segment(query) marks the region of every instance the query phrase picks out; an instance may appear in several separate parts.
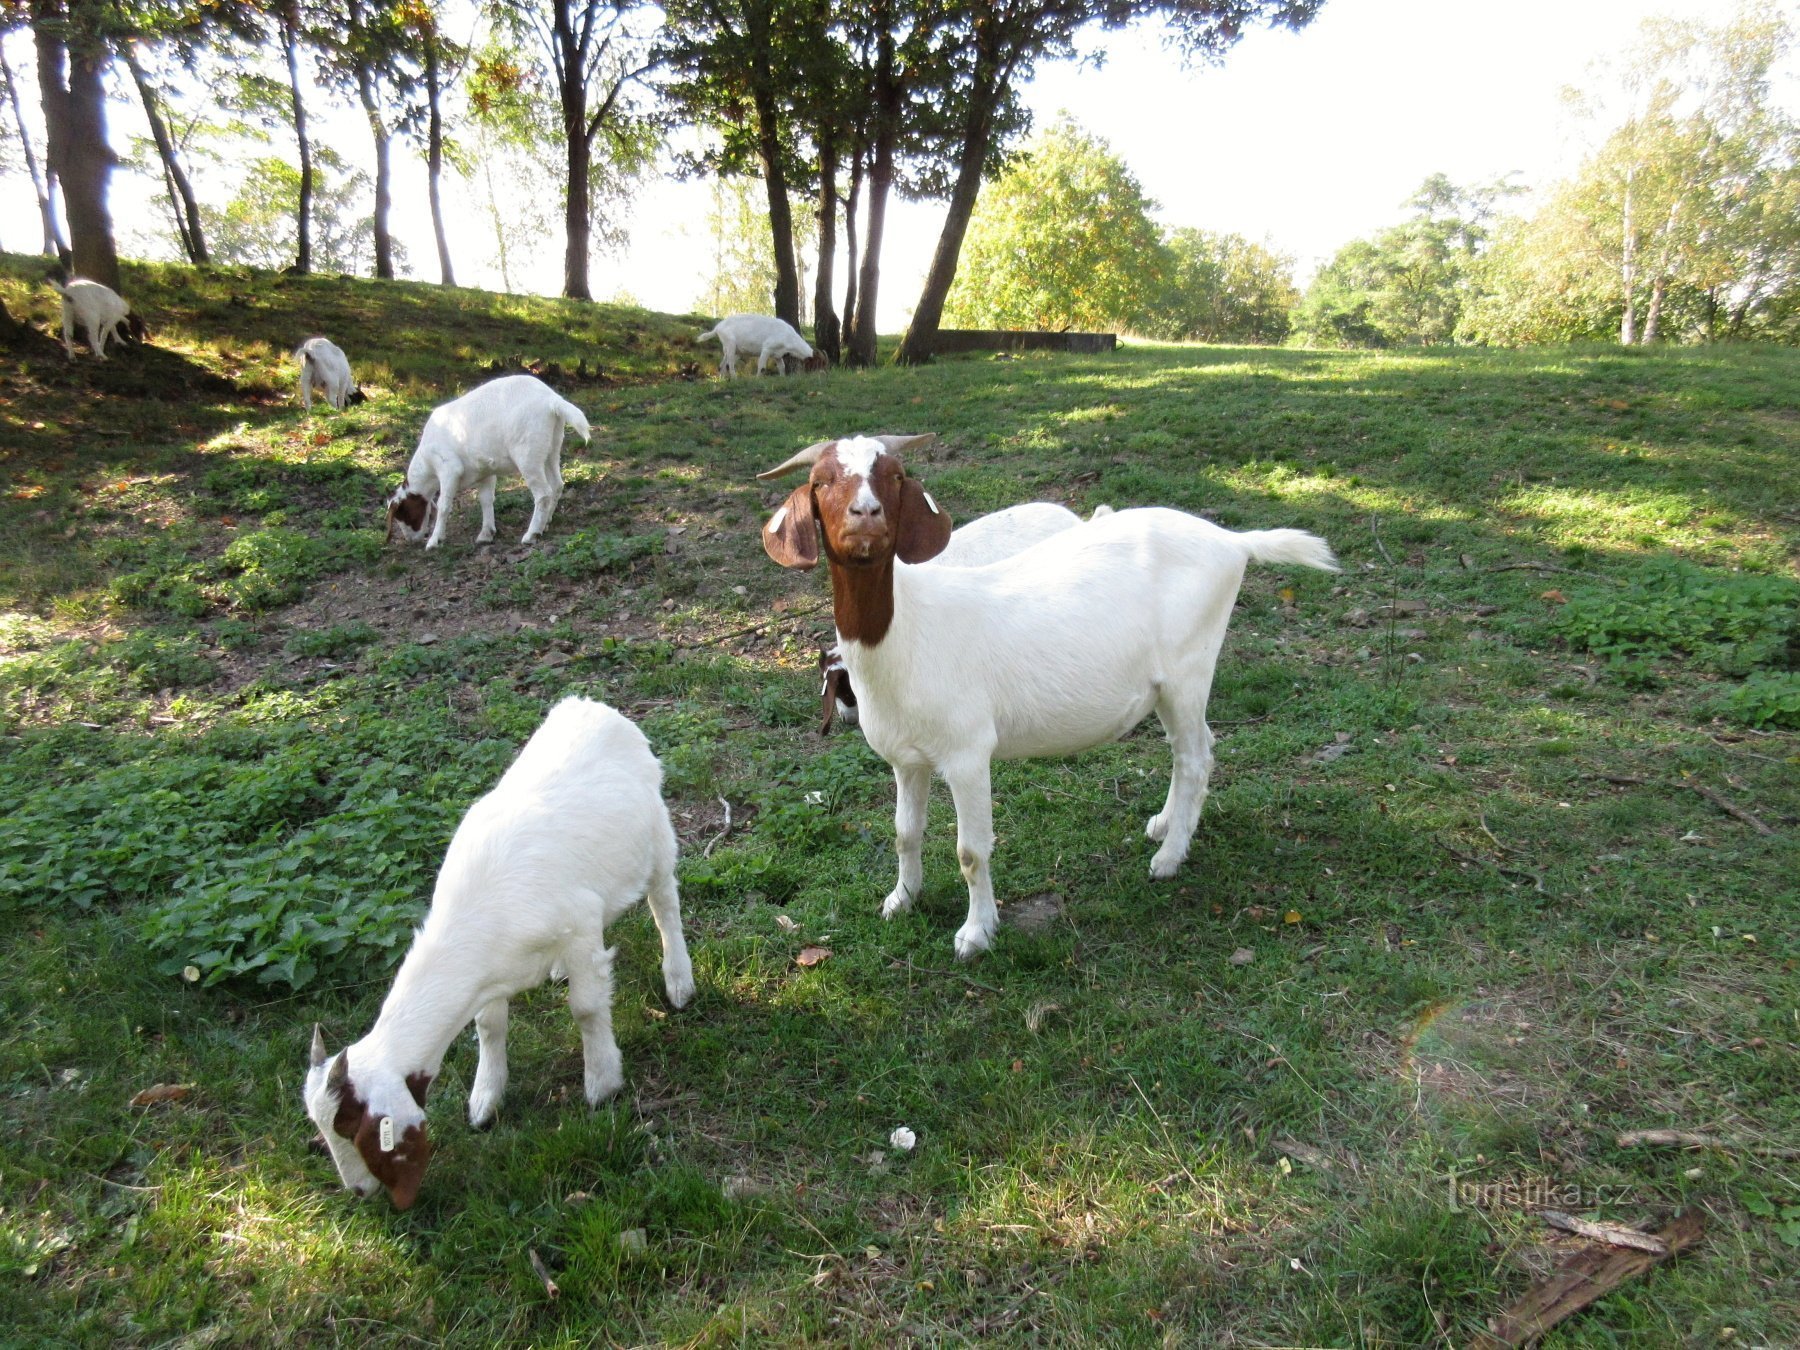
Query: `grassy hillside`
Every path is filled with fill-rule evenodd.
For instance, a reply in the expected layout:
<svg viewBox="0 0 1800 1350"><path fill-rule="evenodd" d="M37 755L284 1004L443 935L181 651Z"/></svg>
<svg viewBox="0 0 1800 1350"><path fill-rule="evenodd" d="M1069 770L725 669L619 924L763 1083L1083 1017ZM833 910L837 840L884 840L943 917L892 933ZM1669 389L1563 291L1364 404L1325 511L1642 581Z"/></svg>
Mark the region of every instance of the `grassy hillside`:
<svg viewBox="0 0 1800 1350"><path fill-rule="evenodd" d="M127 279L156 339L103 365L36 342L0 362L0 1322L27 1343L482 1343L934 1341L1462 1345L1573 1247L1531 1204L1645 1228L1697 1212L1702 1244L1560 1327L1548 1345L1785 1344L1800 1321L1800 1190L1779 1150L1800 1147L1793 877L1800 874L1799 354L1759 350L1385 354L1136 346L1106 358L975 359L821 377L683 381L696 319L410 285L131 268ZM876 913L893 877L891 776L854 731L818 737L812 657L830 625L823 579L775 568L756 533L784 492L752 477L813 438L857 430L938 431L912 469L958 520L1024 499L1183 507L1236 528L1302 526L1333 542L1342 576L1257 569L1246 581L1215 689L1215 789L1183 873L1153 886L1142 822L1161 803L1169 755L1154 725L1075 759L996 766L994 878L1005 921L993 953L959 967L950 944L965 909L948 794L934 793L923 898L892 924ZM370 1024L454 825L560 695L600 696L638 719L664 762L699 994L679 1013L662 1004L654 932L641 912L620 922L616 1017L628 1087L597 1113L581 1103L579 1040L553 988L515 1004L510 1096L489 1133L462 1122L474 1048L459 1040L432 1095L437 1156L413 1211L347 1198L309 1132L297 1094L314 1021L335 1048ZM476 547L472 502L434 554L382 545L380 507L431 407L514 355L606 372L567 388L595 426L547 539L521 549L527 494L501 491L496 545ZM345 413L300 414L283 354L313 330L344 345L372 400ZM0 265L0 299L43 323L52 297L19 258ZM1624 1130L1704 1130L1730 1146L1678 1152L1620 1145ZM187 1091L133 1108L156 1083Z"/></svg>

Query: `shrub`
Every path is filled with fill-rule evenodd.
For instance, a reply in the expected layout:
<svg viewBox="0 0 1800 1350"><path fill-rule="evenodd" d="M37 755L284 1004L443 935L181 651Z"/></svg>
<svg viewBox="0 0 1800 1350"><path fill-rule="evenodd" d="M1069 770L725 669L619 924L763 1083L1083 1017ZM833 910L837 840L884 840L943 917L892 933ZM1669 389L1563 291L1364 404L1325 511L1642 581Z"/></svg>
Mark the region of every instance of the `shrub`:
<svg viewBox="0 0 1800 1350"><path fill-rule="evenodd" d="M1757 672L1712 703L1713 711L1747 726L1800 729L1800 671Z"/></svg>
<svg viewBox="0 0 1800 1350"><path fill-rule="evenodd" d="M1680 563L1651 566L1628 587L1575 594L1557 617L1557 627L1570 641L1602 658L1619 671L1645 673L1644 662L1684 655L1703 668L1740 677L1761 666L1784 664L1800 628L1800 585L1781 578L1736 574L1717 574Z"/></svg>

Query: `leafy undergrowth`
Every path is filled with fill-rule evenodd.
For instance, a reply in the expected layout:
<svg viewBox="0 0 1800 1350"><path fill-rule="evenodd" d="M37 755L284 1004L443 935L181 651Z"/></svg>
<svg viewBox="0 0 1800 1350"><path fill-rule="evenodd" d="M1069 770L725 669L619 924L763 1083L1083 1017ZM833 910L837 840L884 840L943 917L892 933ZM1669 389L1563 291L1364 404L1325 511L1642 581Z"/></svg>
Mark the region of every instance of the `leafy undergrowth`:
<svg viewBox="0 0 1800 1350"><path fill-rule="evenodd" d="M0 376L0 425L57 424L5 447L0 802L0 1318L21 1342L862 1342L1463 1344L1568 1248L1529 1211L1535 1202L1644 1227L1698 1209L1703 1245L1563 1326L1549 1344L1783 1343L1800 1320L1792 1172L1765 1148L1800 1145L1791 900L1800 786L1791 721L1795 519L1768 484L1793 480L1800 363L1791 352L1340 354L1175 347L731 384L645 379L572 391L596 426L547 539L523 549L524 492L499 495L500 544L476 548L469 504L435 554L382 546L379 502L441 387L429 364L468 339L437 288L334 282L285 289L133 269L188 362L231 389L155 402L126 392L138 351L37 375L70 402L35 418ZM817 737L813 656L830 623L821 583L767 562L756 530L782 494L751 476L822 434L936 429L943 440L911 465L957 519L1025 499L1178 505L1240 528L1297 525L1327 536L1346 565L1339 577L1257 569L1247 578L1214 692L1219 763L1193 857L1173 883L1151 884L1142 822L1160 803L1169 763L1154 726L1075 758L995 768L996 879L1008 921L990 955L958 967L949 944L964 904L948 795L936 794L917 910L884 924L875 907L892 882L892 779L855 732ZM473 1046L453 1046L432 1099L437 1154L416 1209L349 1200L308 1138L297 1087L314 1021L336 1046L370 1023L455 822L562 694L601 696L638 719L664 762L700 992L680 1013L662 1003L654 932L640 914L618 925L623 1098L588 1111L576 1034L551 987L516 1003L509 1100L489 1133L461 1122ZM377 397L309 420L274 397L285 331L335 327L299 302L350 306ZM458 310L622 344L617 314L454 293ZM1625 1129L1701 1129L1735 1146L1676 1155L1620 1146ZM142 1109L126 1103L157 1082L189 1089ZM576 348L498 343L573 365ZM641 317L678 345L683 322Z"/></svg>

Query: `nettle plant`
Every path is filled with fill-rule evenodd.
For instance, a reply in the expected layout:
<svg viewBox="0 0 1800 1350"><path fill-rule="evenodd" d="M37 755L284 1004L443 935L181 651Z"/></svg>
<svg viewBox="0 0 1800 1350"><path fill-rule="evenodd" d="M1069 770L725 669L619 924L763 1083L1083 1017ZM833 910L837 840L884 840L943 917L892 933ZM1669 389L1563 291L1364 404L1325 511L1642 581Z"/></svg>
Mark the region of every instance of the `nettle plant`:
<svg viewBox="0 0 1800 1350"><path fill-rule="evenodd" d="M1581 591L1572 596L1557 617L1556 628L1575 645L1599 657L1625 682L1645 686L1657 683L1655 663L1684 657L1702 669L1740 679L1760 669L1792 665L1800 638L1800 584L1778 577L1711 572L1679 562L1649 565L1626 587Z"/></svg>

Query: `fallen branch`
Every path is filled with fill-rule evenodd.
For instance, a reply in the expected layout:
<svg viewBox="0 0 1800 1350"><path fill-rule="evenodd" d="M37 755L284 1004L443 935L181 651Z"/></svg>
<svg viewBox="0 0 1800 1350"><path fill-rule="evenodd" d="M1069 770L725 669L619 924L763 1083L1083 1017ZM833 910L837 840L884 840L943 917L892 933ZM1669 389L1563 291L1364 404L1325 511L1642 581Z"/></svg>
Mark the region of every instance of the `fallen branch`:
<svg viewBox="0 0 1800 1350"><path fill-rule="evenodd" d="M1666 1248L1659 1254L1627 1248L1586 1247L1564 1259L1550 1275L1536 1284L1498 1318L1490 1320L1489 1330L1471 1341L1472 1350L1505 1350L1532 1345L1558 1324L1602 1298L1628 1280L1643 1275L1695 1242L1704 1233L1700 1215L1690 1210L1656 1234Z"/></svg>
<svg viewBox="0 0 1800 1350"><path fill-rule="evenodd" d="M1442 848L1460 861L1477 866L1489 868L1501 875L1529 880L1538 893L1547 893L1541 873L1519 868L1506 867L1458 849L1440 840L1436 840Z"/></svg>
<svg viewBox="0 0 1800 1350"><path fill-rule="evenodd" d="M1519 562L1494 566L1487 569L1488 574L1522 570L1531 570L1578 576L1605 581L1612 584L1618 584L1615 578L1602 574L1543 563L1531 562Z"/></svg>
<svg viewBox="0 0 1800 1350"><path fill-rule="evenodd" d="M1539 1210L1539 1217L1546 1223L1556 1228L1611 1245L1631 1248L1661 1256L1668 1252L1668 1244L1663 1238L1619 1225L1597 1223L1551 1209Z"/></svg>
<svg viewBox="0 0 1800 1350"><path fill-rule="evenodd" d="M704 846L702 857L708 858L713 848L727 836L732 826L732 810L729 801L722 796L718 798L724 810L723 828Z"/></svg>
<svg viewBox="0 0 1800 1350"><path fill-rule="evenodd" d="M528 1248L529 1261L534 1271L543 1283L547 1297L554 1302L559 1296L560 1290L535 1248Z"/></svg>
<svg viewBox="0 0 1800 1350"><path fill-rule="evenodd" d="M807 608L770 618L765 618L746 627L715 636L697 639L681 645L696 647L717 645L755 633L761 629L776 626L793 621L812 617L827 610L828 602L819 602Z"/></svg>
<svg viewBox="0 0 1800 1350"><path fill-rule="evenodd" d="M1618 1146L1626 1148L1638 1146L1689 1148L1713 1148L1785 1159L1800 1158L1800 1147L1772 1145L1754 1145L1713 1134L1673 1129L1647 1129L1621 1133L1616 1137Z"/></svg>
<svg viewBox="0 0 1800 1350"><path fill-rule="evenodd" d="M1667 788L1680 788L1693 791L1727 814L1750 826L1759 834L1773 837L1777 832L1751 813L1733 803L1714 790L1701 784L1670 780L1653 780L1626 775L1598 774L1591 776L1610 783L1625 786L1649 786Z"/></svg>

